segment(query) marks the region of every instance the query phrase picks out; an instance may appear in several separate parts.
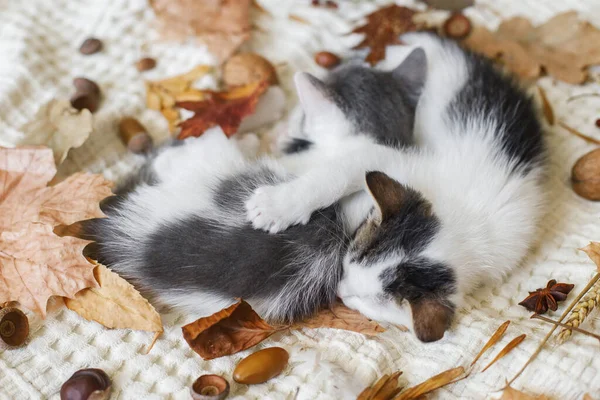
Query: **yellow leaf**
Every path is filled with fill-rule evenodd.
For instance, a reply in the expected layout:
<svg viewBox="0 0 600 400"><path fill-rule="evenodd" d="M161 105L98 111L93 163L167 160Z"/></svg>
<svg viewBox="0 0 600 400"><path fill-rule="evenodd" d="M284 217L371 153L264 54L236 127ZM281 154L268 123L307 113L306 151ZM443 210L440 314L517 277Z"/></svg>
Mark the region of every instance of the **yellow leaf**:
<svg viewBox="0 0 600 400"><path fill-rule="evenodd" d="M73 310L86 319L95 321L109 328L129 329L159 332L163 330L160 316L151 304L129 283L103 265L92 261L96 266L93 274L101 287L86 289L76 294L73 299L66 298L65 303L69 309Z"/></svg>

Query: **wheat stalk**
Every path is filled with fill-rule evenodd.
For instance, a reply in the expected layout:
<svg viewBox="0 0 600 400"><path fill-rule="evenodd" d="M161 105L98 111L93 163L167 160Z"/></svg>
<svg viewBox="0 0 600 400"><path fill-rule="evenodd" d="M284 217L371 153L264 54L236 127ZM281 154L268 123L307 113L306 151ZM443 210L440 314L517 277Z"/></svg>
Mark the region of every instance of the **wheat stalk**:
<svg viewBox="0 0 600 400"><path fill-rule="evenodd" d="M565 323L566 325L578 328L584 321L592 310L600 304L600 280L595 283L595 284L588 292L575 306L569 315ZM558 343L561 344L568 340L572 334L572 330L567 328L563 328L558 335Z"/></svg>

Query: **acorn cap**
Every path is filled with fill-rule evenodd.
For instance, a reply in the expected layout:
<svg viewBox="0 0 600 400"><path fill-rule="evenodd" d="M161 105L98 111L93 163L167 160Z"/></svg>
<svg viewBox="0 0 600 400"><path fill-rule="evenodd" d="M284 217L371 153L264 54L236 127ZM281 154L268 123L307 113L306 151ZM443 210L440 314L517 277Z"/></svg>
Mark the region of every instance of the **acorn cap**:
<svg viewBox="0 0 600 400"><path fill-rule="evenodd" d="M221 400L227 397L230 389L228 381L222 377L217 375L202 375L194 382L190 390L191 394L193 400Z"/></svg>
<svg viewBox="0 0 600 400"><path fill-rule="evenodd" d="M0 310L0 337L2 341L0 344L5 344L5 346L15 347L24 344L29 335L29 324L27 316L20 310L16 308L8 307Z"/></svg>

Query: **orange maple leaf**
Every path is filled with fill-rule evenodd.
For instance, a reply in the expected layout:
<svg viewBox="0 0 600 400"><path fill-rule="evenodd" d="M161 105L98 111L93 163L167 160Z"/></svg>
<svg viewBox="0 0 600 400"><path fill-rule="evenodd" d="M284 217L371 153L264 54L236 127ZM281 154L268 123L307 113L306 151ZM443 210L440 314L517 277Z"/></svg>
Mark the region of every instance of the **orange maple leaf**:
<svg viewBox="0 0 600 400"><path fill-rule="evenodd" d="M221 127L223 131L227 136L231 136L236 133L244 117L254 112L260 96L268 88L268 82L262 81L252 83L239 87L227 92L209 92L209 99L200 101L186 101L176 103L176 106L195 112L194 116L180 124L181 131L177 139L184 139L191 136L200 136L208 129L217 125Z"/></svg>
<svg viewBox="0 0 600 400"><path fill-rule="evenodd" d="M48 298L55 295L71 297L81 289L97 285L93 275L94 265L88 262L82 254L82 250L90 242L74 237L60 237L53 232L54 226L69 225L81 220L104 216L99 207L99 201L112 194L110 189L111 183L99 175L81 173L75 174L55 186L46 186L56 173L52 149L40 147L27 147L11 149L0 148L0 303L15 301L45 317Z"/></svg>

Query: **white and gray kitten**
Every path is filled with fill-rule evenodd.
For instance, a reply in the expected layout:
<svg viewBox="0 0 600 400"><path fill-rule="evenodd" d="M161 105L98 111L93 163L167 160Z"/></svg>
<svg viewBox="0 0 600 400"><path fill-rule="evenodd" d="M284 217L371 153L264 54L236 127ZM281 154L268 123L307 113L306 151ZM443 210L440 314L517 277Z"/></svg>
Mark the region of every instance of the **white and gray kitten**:
<svg viewBox="0 0 600 400"><path fill-rule="evenodd" d="M422 341L437 340L443 336L464 296L479 284L502 277L519 264L534 240L544 201L542 182L546 158L541 128L532 102L511 79L498 72L488 60L463 50L455 43L424 32L401 36L403 42L425 50L427 57L427 79L416 110L414 147L399 149L381 145L380 138L354 134L354 123L315 79L302 74L297 77L299 96L306 112L303 132L307 150L284 157L284 163L292 166L299 176L292 181L258 188L246 203L248 217L256 228L279 232L292 225L306 223L314 211L328 206L344 196L343 207L352 218L347 228L356 229L354 240L343 259L343 273L337 293L347 305L374 319L409 325ZM362 189L367 171L381 171L388 175L378 174L376 185L366 180L375 200ZM372 189L380 184L386 187L377 193Z"/></svg>
<svg viewBox="0 0 600 400"><path fill-rule="evenodd" d="M274 322L290 322L301 319L334 302L342 272L342 261L364 236L354 234L352 210L345 210L340 202L314 212L307 224L291 227L284 232L272 234L253 228L246 218L245 203L258 186L282 184L293 178L283 159L248 160L233 140L228 140L217 127L199 138L191 138L160 149L139 172L126 179L116 195L102 206L108 218L95 220L87 225L87 234L96 241L91 255L128 279L160 303L185 309L193 319L219 311L241 297L249 302L262 317ZM373 130L372 137L382 137L381 141L398 147L411 144L415 109L419 88L424 82L424 52L418 51L392 72L377 71L363 66L349 66L332 73L330 82L322 87L343 109L346 116ZM368 183L375 199L384 198L386 189L396 184L381 174L372 173ZM388 110L389 127L377 110ZM369 132L356 128L352 134L367 137ZM422 201L415 194L414 203L418 208ZM385 95L372 98L383 90ZM412 76L416 67L421 71Z"/></svg>

